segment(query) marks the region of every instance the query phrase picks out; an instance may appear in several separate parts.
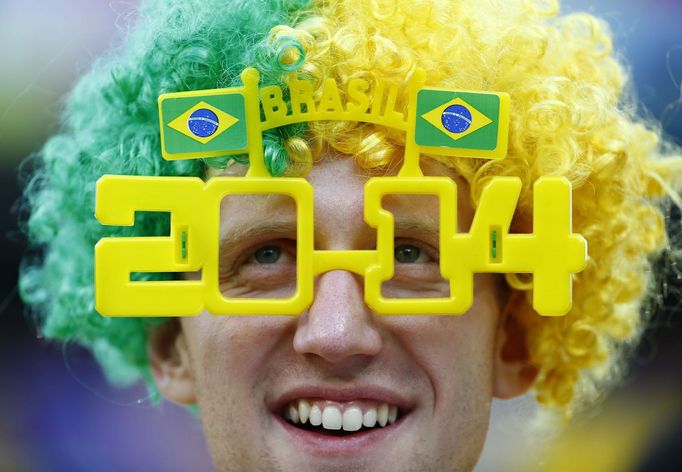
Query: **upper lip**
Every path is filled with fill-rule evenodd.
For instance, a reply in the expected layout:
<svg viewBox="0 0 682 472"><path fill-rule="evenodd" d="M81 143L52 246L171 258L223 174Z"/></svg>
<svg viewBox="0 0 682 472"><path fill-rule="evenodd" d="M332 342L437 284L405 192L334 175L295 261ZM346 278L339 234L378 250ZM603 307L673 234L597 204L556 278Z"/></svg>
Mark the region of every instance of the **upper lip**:
<svg viewBox="0 0 682 472"><path fill-rule="evenodd" d="M272 412L279 412L288 404L295 400L303 398L309 399L314 398L321 398L327 400L339 402L345 402L362 399L388 403L396 406L402 411L410 411L413 407L413 402L396 392L396 390L380 386L372 385L339 387L313 386L303 386L295 387L286 391L275 399L270 406Z"/></svg>

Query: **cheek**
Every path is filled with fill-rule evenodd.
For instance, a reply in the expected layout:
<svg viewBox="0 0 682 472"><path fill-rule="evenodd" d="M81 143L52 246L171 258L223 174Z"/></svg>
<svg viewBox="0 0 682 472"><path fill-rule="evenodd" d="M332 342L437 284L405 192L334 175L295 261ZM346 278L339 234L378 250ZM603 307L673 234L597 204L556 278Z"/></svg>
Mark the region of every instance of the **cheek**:
<svg viewBox="0 0 682 472"><path fill-rule="evenodd" d="M487 431L492 393L492 380L494 341L494 313L486 313L473 310L463 316L451 316L414 317L404 321L400 331L404 333L403 344L409 346L413 358L419 363L419 367L428 377L433 394L432 399L425 403L419 420L422 427L415 450L429 450L432 457L441 458L444 470L446 464L460 463L465 460L470 462L466 471L471 469L484 443Z"/></svg>
<svg viewBox="0 0 682 472"><path fill-rule="evenodd" d="M443 395L455 385L459 389L468 390L486 384L491 385L494 349L494 331L490 323L479 313L470 312L461 316L443 316L423 317L412 322L407 330L414 357L418 359L434 384L437 394Z"/></svg>
<svg viewBox="0 0 682 472"><path fill-rule="evenodd" d="M402 343L407 347L429 377L433 387L436 399L435 408L453 409L455 404L464 408L482 401L488 403L492 394L496 331L500 315L499 298L495 277L476 277L475 285L476 293L474 304L465 315L396 318L395 323L401 323L400 330L403 334Z"/></svg>
<svg viewBox="0 0 682 472"><path fill-rule="evenodd" d="M494 294L490 296L484 292L479 292L476 296L474 303L467 313L460 315L433 316L429 329L434 339L427 347L435 352L440 352L446 356L450 356L450 362L456 362L452 365L470 364L473 360L475 365L483 361L487 364L492 362L499 312L498 304Z"/></svg>
<svg viewBox="0 0 682 472"><path fill-rule="evenodd" d="M488 425L493 388L493 378L495 342L495 328L498 313L473 310L460 317L444 317L437 323L439 340L434 340L433 346L445 346L439 350L433 349L437 364L433 368L431 373L436 394L433 412L437 436L435 440L437 448L444 457L454 453L452 444L458 444L457 456L474 458L478 457L485 441Z"/></svg>
<svg viewBox="0 0 682 472"><path fill-rule="evenodd" d="M282 330L279 326L284 320L274 320L262 317L241 317L237 316L221 317L204 314L197 318L189 319L183 323L183 329L186 333L188 346L200 407L205 408L219 407L216 412L223 415L236 411L246 413L253 408L253 400L264 378L268 378L269 360L277 338L274 332ZM241 402L245 405L240 408L225 408L225 403Z"/></svg>
<svg viewBox="0 0 682 472"><path fill-rule="evenodd" d="M253 456L252 444L262 444L263 425L259 423L263 417L262 410L265 406L263 390L264 380L271 376L269 360L276 345L277 334L282 332L282 324L287 322L281 317L222 317L203 314L198 317L182 321L186 339L204 433L212 456L217 465L224 465L242 463Z"/></svg>

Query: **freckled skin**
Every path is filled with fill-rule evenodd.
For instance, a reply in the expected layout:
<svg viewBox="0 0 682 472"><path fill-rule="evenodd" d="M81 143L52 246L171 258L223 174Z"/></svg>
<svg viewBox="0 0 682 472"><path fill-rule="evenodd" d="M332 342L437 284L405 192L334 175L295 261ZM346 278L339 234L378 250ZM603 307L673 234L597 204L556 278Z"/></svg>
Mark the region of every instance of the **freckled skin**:
<svg viewBox="0 0 682 472"><path fill-rule="evenodd" d="M463 316L379 316L364 304L362 278L344 271L330 271L317 278L313 305L299 317L265 316L213 316L208 313L180 320L181 330L175 344L182 368L187 369L188 396L174 398L173 380L160 390L172 400L198 403L208 446L218 471L270 470L303 471L367 470L376 471L427 471L470 470L476 463L485 439L496 374L501 305L497 281L493 275L476 276L474 306ZM288 436L267 406L292 387L322 384L338 387L373 384L395 391L414 404L414 408L393 436L367 451L344 458L312 456ZM317 249L367 249L373 246L376 233L363 222L363 188L366 178L350 158L326 158L316 165L307 177L315 189L315 236ZM267 221L293 209L292 202L265 201L262 196L245 196L234 202L223 201L221 235L241 221L252 219ZM399 195L386 204L395 214L438 221L438 200L423 197L416 206L413 197ZM460 226L466 227L472 218L471 209L461 203L466 201L466 188L460 185ZM425 174L443 174L441 167L424 162Z"/></svg>

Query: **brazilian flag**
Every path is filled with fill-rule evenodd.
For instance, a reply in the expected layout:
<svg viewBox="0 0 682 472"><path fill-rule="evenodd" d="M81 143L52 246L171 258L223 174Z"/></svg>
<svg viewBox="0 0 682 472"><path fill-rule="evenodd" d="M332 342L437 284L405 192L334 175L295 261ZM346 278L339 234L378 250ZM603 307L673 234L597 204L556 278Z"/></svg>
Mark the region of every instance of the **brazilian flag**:
<svg viewBox="0 0 682 472"><path fill-rule="evenodd" d="M439 89L421 89L417 94L415 137L416 144L420 146L420 152L440 155L488 158L492 159L505 157L507 152L510 95L503 93L495 93L452 91Z"/></svg>
<svg viewBox="0 0 682 472"><path fill-rule="evenodd" d="M245 98L240 87L164 94L159 97L159 106L162 152L164 158L168 160L179 159L215 157L245 152L247 145L247 133L245 107Z"/></svg>

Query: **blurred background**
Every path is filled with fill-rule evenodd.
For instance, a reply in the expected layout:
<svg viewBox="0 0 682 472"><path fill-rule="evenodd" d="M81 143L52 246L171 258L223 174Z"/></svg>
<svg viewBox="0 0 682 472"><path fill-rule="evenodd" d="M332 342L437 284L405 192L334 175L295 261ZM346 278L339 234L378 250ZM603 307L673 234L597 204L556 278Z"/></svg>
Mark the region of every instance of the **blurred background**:
<svg viewBox="0 0 682 472"><path fill-rule="evenodd" d="M39 149L46 137L56 131L62 97L97 56L130 28L136 17L136 1L71 0L0 0L0 245L0 470L74 471L145 470L151 471L212 470L199 425L182 409L169 404L151 408L143 388L111 389L88 354L76 346L57 346L40 339L17 296L17 272L24 245L13 208L19 197L18 170L22 159ZM679 449L682 444L682 326L680 320L679 293L672 289L634 357L629 376L604 404L554 439L537 433L527 421L535 409L531 398L495 403L489 438L477 471L519 470L574 471L681 470ZM682 79L682 0L572 0L563 2L562 11L586 10L607 20L614 32L617 52L630 64L643 116L660 120L667 138L682 145L681 83Z"/></svg>

